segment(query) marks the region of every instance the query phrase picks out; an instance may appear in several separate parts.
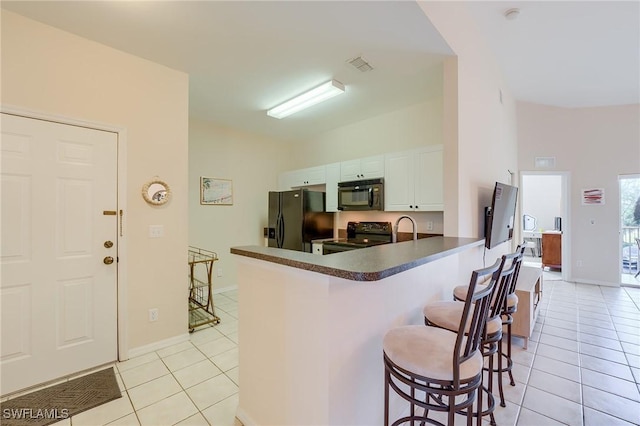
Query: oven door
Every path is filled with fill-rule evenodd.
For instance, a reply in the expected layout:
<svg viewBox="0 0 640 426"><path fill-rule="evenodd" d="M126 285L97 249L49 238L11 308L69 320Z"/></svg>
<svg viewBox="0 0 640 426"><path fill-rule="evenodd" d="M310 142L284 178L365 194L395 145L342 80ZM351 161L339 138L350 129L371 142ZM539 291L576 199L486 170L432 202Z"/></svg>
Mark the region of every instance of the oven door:
<svg viewBox="0 0 640 426"><path fill-rule="evenodd" d="M338 244L330 243L324 243L323 246L323 255L338 253L352 250L360 248L358 247L350 246Z"/></svg>
<svg viewBox="0 0 640 426"><path fill-rule="evenodd" d="M383 185L378 179L374 182L365 181L341 183L338 186L338 210L347 211L383 210Z"/></svg>

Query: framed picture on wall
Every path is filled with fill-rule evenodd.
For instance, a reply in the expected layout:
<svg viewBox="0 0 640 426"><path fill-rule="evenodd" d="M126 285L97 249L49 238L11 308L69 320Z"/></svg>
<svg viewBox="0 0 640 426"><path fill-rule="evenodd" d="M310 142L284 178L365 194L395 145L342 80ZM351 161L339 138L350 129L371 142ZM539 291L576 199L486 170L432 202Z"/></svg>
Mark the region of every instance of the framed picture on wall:
<svg viewBox="0 0 640 426"><path fill-rule="evenodd" d="M605 205L604 188L591 188L589 189L582 189L582 205Z"/></svg>
<svg viewBox="0 0 640 426"><path fill-rule="evenodd" d="M233 189L232 180L209 177L202 176L200 184L200 192L201 196L200 203L203 205L233 205Z"/></svg>

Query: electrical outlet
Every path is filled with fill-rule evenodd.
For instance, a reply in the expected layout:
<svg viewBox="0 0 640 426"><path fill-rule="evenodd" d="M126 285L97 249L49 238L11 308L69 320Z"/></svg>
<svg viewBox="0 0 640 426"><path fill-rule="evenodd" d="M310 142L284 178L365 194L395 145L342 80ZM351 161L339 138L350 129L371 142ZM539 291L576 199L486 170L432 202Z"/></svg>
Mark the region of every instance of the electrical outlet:
<svg viewBox="0 0 640 426"><path fill-rule="evenodd" d="M221 277L223 276L223 272L222 268L217 268L217 277Z"/></svg>
<svg viewBox="0 0 640 426"><path fill-rule="evenodd" d="M160 238L164 236L164 229L163 225L150 225L149 228L149 237L152 238Z"/></svg>
<svg viewBox="0 0 640 426"><path fill-rule="evenodd" d="M151 308L153 309L149 309L149 321L152 322L157 321L158 319L159 313L158 308Z"/></svg>
<svg viewBox="0 0 640 426"><path fill-rule="evenodd" d="M577 267L582 267L583 265L583 264L582 260L577 260L576 265L577 263Z"/></svg>
<svg viewBox="0 0 640 426"><path fill-rule="evenodd" d="M429 231L432 231L433 229L433 222L431 221L427 221L426 225L426 229Z"/></svg>

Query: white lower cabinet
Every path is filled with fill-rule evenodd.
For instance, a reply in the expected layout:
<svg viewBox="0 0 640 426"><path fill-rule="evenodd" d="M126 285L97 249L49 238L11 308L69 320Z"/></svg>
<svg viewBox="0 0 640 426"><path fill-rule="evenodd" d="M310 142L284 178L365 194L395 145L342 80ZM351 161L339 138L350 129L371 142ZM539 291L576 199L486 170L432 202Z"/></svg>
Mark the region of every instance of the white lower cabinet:
<svg viewBox="0 0 640 426"><path fill-rule="evenodd" d="M434 145L412 150L389 154L385 156L385 211L444 211L443 186L443 152L442 145Z"/></svg>

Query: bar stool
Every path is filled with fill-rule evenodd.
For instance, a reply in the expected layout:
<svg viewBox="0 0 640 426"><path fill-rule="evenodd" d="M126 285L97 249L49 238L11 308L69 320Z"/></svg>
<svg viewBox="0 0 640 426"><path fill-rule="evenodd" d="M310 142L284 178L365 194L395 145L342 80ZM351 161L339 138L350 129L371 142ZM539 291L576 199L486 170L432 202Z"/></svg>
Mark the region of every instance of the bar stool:
<svg viewBox="0 0 640 426"><path fill-rule="evenodd" d="M526 246L523 244L518 246L515 252L508 256L511 258L513 271L506 294L506 300L501 314L502 322L502 326L507 325L507 353L502 352L502 344L500 344L499 357L500 357L498 369L493 372L499 372L499 379L498 383L500 398L502 407L506 406L503 389L502 378L502 373L508 372L510 379L510 385L515 387L515 383L512 373L513 362L511 356L511 339L512 341L511 327L513 320L512 314L517 311L518 296L515 293L519 272L523 259ZM461 301L465 300L468 286L456 286L453 292L454 300ZM503 367L501 360L503 356L505 358L507 365Z"/></svg>
<svg viewBox="0 0 640 426"><path fill-rule="evenodd" d="M520 249L520 256L515 266L515 269L507 295L506 305L503 314L503 319L502 324L507 326L507 354L501 354L506 357L507 365L504 369L500 369L500 377L504 371L508 372L511 386L515 386L515 382L512 374L513 362L511 355L512 351L512 334L513 314L517 311L518 301L518 297L516 293L517 280L519 275L520 268L524 257L525 246L518 246L517 254ZM503 402L505 401L501 390L500 396Z"/></svg>
<svg viewBox="0 0 640 426"><path fill-rule="evenodd" d="M391 389L410 404L410 414L392 422L392 426L411 421L418 421L434 424L441 424L436 421L428 418L429 410L448 413L448 425L453 426L455 414L465 412L468 426L472 421L473 405L476 399L476 392L481 385L483 370L483 360L480 349L482 333L485 327L492 293L499 276L500 260L492 266L472 272L469 286L471 290L463 305L462 313L457 329L457 333L434 327L427 327L420 325L411 325L395 328L386 333L383 340L383 356L385 371L385 396L384 425L389 426L389 390ZM476 285L489 276L490 280L482 290L476 291ZM425 410L421 416L416 412L417 407ZM417 392L425 394L423 398L418 398ZM463 401L455 398L459 396L464 396ZM479 426L482 417L478 417L477 421Z"/></svg>
<svg viewBox="0 0 640 426"><path fill-rule="evenodd" d="M498 371L502 370L501 344L502 340L502 322L501 315L505 305L506 297L515 268L514 260L517 256L517 253L505 255L499 260L500 264L498 283L493 288L488 316L482 339L482 354L484 358L488 358L488 368L484 369L488 371L488 385L481 388L487 392L487 410L479 409L479 416L489 415L492 426L496 424L494 415L495 405L495 399L493 395L493 374L494 370L493 355L498 353ZM423 310L426 325L438 327L455 332L454 324L460 321L462 303L458 301L442 301L426 305ZM479 395L479 407L482 407L482 391ZM499 386L501 390L501 380Z"/></svg>

